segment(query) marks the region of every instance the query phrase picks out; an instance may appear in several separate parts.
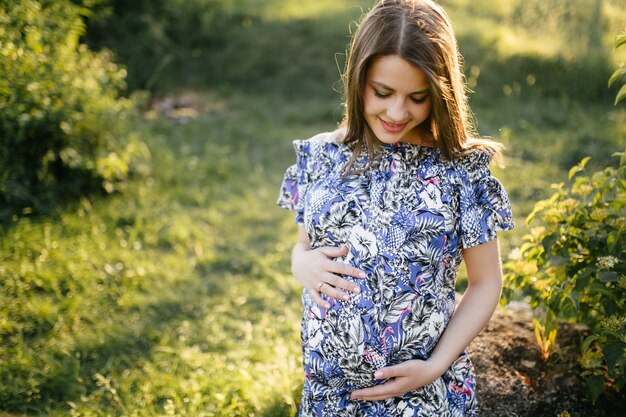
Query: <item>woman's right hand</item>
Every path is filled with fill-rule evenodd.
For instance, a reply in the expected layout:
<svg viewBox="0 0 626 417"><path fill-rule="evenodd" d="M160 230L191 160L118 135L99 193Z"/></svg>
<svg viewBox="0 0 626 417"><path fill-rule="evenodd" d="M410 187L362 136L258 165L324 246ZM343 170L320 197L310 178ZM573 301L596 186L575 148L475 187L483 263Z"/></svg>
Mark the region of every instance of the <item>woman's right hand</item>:
<svg viewBox="0 0 626 417"><path fill-rule="evenodd" d="M348 300L351 296L345 291L360 293L361 287L341 277L340 275L348 275L357 278L366 278L365 272L333 259L343 256L348 253L348 248L344 245L337 247L327 246L311 250L309 240L303 227L299 225L299 234L298 241L294 247L292 254L292 273L308 291L313 301L322 308L330 308L330 304L321 297L321 293L337 299Z"/></svg>

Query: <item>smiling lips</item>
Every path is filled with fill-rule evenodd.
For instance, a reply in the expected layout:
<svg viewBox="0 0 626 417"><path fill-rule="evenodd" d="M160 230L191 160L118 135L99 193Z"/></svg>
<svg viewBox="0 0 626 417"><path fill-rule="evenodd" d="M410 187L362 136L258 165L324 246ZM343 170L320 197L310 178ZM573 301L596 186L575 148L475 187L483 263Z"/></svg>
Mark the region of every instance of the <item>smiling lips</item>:
<svg viewBox="0 0 626 417"><path fill-rule="evenodd" d="M404 129L408 124L409 123L396 124L387 122L379 117L381 124L386 131L390 133L398 133L404 130Z"/></svg>

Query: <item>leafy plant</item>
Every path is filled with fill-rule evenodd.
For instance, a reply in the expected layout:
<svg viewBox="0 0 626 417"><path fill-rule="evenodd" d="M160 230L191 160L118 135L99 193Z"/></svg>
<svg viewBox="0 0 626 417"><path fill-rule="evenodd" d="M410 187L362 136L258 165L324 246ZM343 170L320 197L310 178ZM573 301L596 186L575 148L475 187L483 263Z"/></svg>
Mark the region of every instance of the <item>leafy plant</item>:
<svg viewBox="0 0 626 417"><path fill-rule="evenodd" d="M535 337L541 350L542 360L547 361L554 348L558 329L558 322L553 311L547 311L544 318L543 322L536 317L533 317L533 324Z"/></svg>
<svg viewBox="0 0 626 417"><path fill-rule="evenodd" d="M626 331L626 267L624 238L626 234L626 220L624 213L626 202L626 153L615 153L620 159L619 164L594 173L586 173L585 166L590 158L585 158L568 172L569 184L556 184L556 192L551 198L538 202L526 221L531 230L506 267L507 295L511 296L511 289L520 289L530 296L532 308L535 314L535 331L545 360L553 350L559 319L570 320L586 325L588 334L581 343L580 361L591 397L595 402L604 389L611 388L620 391L626 383L625 367Z"/></svg>
<svg viewBox="0 0 626 417"><path fill-rule="evenodd" d="M176 86L200 79L211 84L216 77L222 78L237 70L238 64L227 59L229 50L242 47L240 39L248 27L259 20L258 14L274 0L137 0L131 1L109 0L96 0L91 8L93 12L88 17L88 29L85 35L85 42L95 50L104 48L113 50L118 59L127 66L129 72L127 81L130 89L158 90L165 81ZM85 4L91 0L80 0Z"/></svg>
<svg viewBox="0 0 626 417"><path fill-rule="evenodd" d="M111 184L128 176L128 161L142 152L135 141L132 149L125 146L133 141L126 128L125 121L131 113L132 101L118 96L124 85L125 70L113 63L110 54L106 52L95 54L78 41L84 30L83 15L89 12L69 1L8 0L0 2L0 90L0 203L2 214L6 215L7 206L43 208L51 201L63 195L80 195L87 190L98 189L103 182Z"/></svg>
<svg viewBox="0 0 626 417"><path fill-rule="evenodd" d="M622 64L619 68L615 70L609 79L608 86L611 87L617 80L626 77L626 67ZM626 44L626 29L624 32L616 37L614 42L615 46L615 49L617 49L625 44ZM621 86L621 87L616 96L614 105L616 105L622 100L626 97L626 84Z"/></svg>

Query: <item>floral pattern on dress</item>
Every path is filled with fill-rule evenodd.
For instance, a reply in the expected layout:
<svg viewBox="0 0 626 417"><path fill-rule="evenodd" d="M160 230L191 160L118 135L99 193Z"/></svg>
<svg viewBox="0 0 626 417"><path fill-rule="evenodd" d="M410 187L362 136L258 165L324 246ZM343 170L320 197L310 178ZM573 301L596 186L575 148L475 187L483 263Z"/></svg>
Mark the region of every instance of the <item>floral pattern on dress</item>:
<svg viewBox="0 0 626 417"><path fill-rule="evenodd" d="M353 149L322 135L310 139L293 141L297 162L286 170L278 202L279 206L295 211L295 221L304 225L312 247L348 245L348 254L336 260L366 271L366 279L344 278L361 286L362 291L346 301L324 296L331 306L328 310L317 306L304 289L301 335L305 378L299 416L339 416L474 416L478 414L475 393L475 378L472 363L465 352L434 382L398 397L382 401L355 401L348 398L353 390L384 383L372 377L375 370L413 359L428 359L455 309L455 281L463 250L495 238L498 230L512 230L513 223L509 199L500 182L491 175L488 167L491 157L487 151L477 150L454 161L446 161L437 149L409 144L382 145L380 157L367 169L359 173L343 174ZM356 158L355 168L365 168L368 155L364 152Z"/></svg>

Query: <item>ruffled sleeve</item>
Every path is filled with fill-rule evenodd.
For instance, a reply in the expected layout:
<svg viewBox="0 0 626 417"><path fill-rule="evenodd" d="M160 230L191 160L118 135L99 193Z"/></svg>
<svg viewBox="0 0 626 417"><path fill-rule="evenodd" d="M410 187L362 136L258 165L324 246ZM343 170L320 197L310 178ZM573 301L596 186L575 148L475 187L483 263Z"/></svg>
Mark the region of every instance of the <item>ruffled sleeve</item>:
<svg viewBox="0 0 626 417"><path fill-rule="evenodd" d="M295 222L300 224L304 223L304 205L306 196L313 183L328 175L341 155L337 143L329 139L329 134L325 133L306 140L294 140L293 145L296 156L296 163L288 168L285 173L277 202L278 207L285 208L296 212Z"/></svg>
<svg viewBox="0 0 626 417"><path fill-rule="evenodd" d="M492 176L489 167L492 155L488 151L477 150L459 160L460 206L460 230L463 248L472 247L494 239L497 231L514 229L514 225L509 198L503 186L498 179Z"/></svg>
<svg viewBox="0 0 626 417"><path fill-rule="evenodd" d="M293 145L296 155L296 163L290 166L286 169L280 191L279 197L277 201L277 205L282 208L288 209L296 212L295 223L303 223L303 198L310 183L310 177L306 169L309 155L309 147L304 145L302 140L294 140Z"/></svg>

